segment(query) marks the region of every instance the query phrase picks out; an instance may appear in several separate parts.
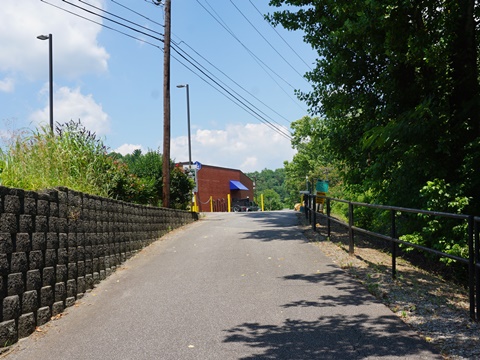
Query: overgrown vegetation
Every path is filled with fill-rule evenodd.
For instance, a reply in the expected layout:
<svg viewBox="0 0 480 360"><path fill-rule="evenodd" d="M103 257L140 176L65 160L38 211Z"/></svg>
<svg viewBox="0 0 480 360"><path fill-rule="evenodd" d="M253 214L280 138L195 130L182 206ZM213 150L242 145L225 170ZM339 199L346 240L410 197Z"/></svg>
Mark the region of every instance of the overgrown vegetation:
<svg viewBox="0 0 480 360"><path fill-rule="evenodd" d="M293 135L292 146L298 151L292 161L285 164L286 184L292 195L305 188L305 180L326 179L330 181L331 196L356 201L449 212L480 215L480 130L479 41L480 29L477 25L480 4L472 0L450 1L433 0L417 1L389 0L325 0L319 1L271 0L270 5L279 8L267 17L272 24L304 32L304 39L318 54L316 66L304 75L312 86L311 92L297 92L300 99L308 103L310 115L292 123ZM401 225L404 239L463 257L467 251L465 224L429 216L403 217ZM368 208L355 215L356 221L373 230L385 226L381 216ZM343 204L336 211L346 211Z"/></svg>
<svg viewBox="0 0 480 360"><path fill-rule="evenodd" d="M139 150L134 155L124 158L119 154L109 153L102 140L86 129L80 122L71 121L64 124L57 124L53 134L48 127L42 127L35 130L20 133L12 137L4 150L0 150L0 183L4 186L21 188L27 190L39 190L61 186L87 193L141 204L160 205L162 190L162 156L158 152L150 151L143 156ZM186 176L171 163L172 172L171 179L171 197L172 207L186 209L191 190L193 186Z"/></svg>
<svg viewBox="0 0 480 360"><path fill-rule="evenodd" d="M285 169L279 169L273 170L265 169L260 172L257 171L245 174L254 181L256 186L255 193L256 202L259 203L260 196L263 194L265 210L269 211L274 210L281 210L285 208L293 208L293 202L288 195L285 180Z"/></svg>
<svg viewBox="0 0 480 360"><path fill-rule="evenodd" d="M22 188L28 190L35 190L63 186L87 193L107 196L111 193L115 168L102 141L92 133L88 131L79 123L71 121L65 124L56 126L54 135L47 126L39 128L29 133L21 133L11 139L8 148L1 153L1 183L5 186Z"/></svg>

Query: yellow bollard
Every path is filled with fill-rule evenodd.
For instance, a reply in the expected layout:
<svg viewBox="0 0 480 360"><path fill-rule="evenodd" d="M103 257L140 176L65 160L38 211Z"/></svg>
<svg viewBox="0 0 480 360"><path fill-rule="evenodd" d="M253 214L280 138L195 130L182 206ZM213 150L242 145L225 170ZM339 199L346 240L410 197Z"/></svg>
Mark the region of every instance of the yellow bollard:
<svg viewBox="0 0 480 360"><path fill-rule="evenodd" d="M213 212L213 198L214 197L210 196L210 212Z"/></svg>
<svg viewBox="0 0 480 360"><path fill-rule="evenodd" d="M193 199L194 201L194 207L193 205L194 212L198 212L198 209L196 201L196 197L195 194Z"/></svg>
<svg viewBox="0 0 480 360"><path fill-rule="evenodd" d="M264 197L262 193L261 196L261 210L264 211Z"/></svg>
<svg viewBox="0 0 480 360"><path fill-rule="evenodd" d="M228 194L227 197L228 202L227 200L228 207L227 212L231 212L231 200L230 196L232 195Z"/></svg>

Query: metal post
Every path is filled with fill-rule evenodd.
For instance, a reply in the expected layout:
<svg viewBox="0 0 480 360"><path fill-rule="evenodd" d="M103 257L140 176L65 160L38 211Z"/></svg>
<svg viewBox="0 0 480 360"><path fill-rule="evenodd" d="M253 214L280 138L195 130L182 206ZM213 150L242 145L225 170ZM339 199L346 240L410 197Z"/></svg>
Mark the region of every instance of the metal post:
<svg viewBox="0 0 480 360"><path fill-rule="evenodd" d="M312 195L312 199L313 205L312 203L313 210L313 214L312 229L315 233L316 229L316 195Z"/></svg>
<svg viewBox="0 0 480 360"><path fill-rule="evenodd" d="M309 195L309 220L310 224L312 224L313 218L313 213L311 212L314 212L313 203L313 196L311 195Z"/></svg>
<svg viewBox="0 0 480 360"><path fill-rule="evenodd" d="M354 208L352 203L350 202L348 203L349 209L349 254L352 255L354 254L354 232L352 226L353 228L354 222Z"/></svg>
<svg viewBox="0 0 480 360"><path fill-rule="evenodd" d="M187 104L187 112L188 132L188 141L189 161L189 165L192 165L192 160L191 143L191 139L190 120L190 110L189 91L189 84L186 84L186 88Z"/></svg>
<svg viewBox="0 0 480 360"><path fill-rule="evenodd" d="M331 234L331 219L330 221L331 208L330 199L328 198L326 199L327 203L327 237L330 238Z"/></svg>
<svg viewBox="0 0 480 360"><path fill-rule="evenodd" d="M186 88L187 111L187 119L188 139L188 144L189 164L189 168L191 168L192 162L191 140L191 136L190 117L190 111L189 90L189 84L184 84L186 85L177 85L177 88Z"/></svg>
<svg viewBox="0 0 480 360"><path fill-rule="evenodd" d="M50 99L49 97L50 107L50 128L53 135L53 35L49 33L49 93Z"/></svg>
<svg viewBox="0 0 480 360"><path fill-rule="evenodd" d="M474 237L474 217L469 215L468 222L468 235L469 257L469 264L468 268L469 276L469 289L470 311L470 316L472 320L476 320L475 311L475 271L476 273L475 266L475 260Z"/></svg>
<svg viewBox="0 0 480 360"><path fill-rule="evenodd" d="M396 264L397 250L398 244L394 241L392 241L392 278L395 279L396 277ZM392 239L396 239L396 214L395 210L391 210L391 235Z"/></svg>
<svg viewBox="0 0 480 360"><path fill-rule="evenodd" d="M50 34L48 36L44 35L41 35L37 36L37 39L42 40L49 40L49 104L50 116L49 123L51 132L53 135L53 36L54 35Z"/></svg>
<svg viewBox="0 0 480 360"><path fill-rule="evenodd" d="M479 321L480 319L480 267L479 269L480 261L480 250L479 227L479 222L474 219L474 225L475 247L475 270L476 286L475 284L476 290L476 320Z"/></svg>

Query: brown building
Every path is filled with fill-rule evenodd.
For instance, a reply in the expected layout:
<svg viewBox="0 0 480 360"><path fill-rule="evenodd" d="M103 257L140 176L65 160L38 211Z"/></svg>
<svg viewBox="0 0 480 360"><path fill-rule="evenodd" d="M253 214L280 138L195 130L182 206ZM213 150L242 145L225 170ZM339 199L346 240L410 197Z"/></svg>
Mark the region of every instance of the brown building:
<svg viewBox="0 0 480 360"><path fill-rule="evenodd" d="M213 211L228 211L228 196L229 194L233 203L235 199L244 199L249 198L252 202L254 196L253 181L240 170L219 167L207 165L201 165L201 167L197 172L197 183L198 187L196 195L196 199L199 212L210 212L213 206ZM185 163L182 163L183 166L189 166Z"/></svg>

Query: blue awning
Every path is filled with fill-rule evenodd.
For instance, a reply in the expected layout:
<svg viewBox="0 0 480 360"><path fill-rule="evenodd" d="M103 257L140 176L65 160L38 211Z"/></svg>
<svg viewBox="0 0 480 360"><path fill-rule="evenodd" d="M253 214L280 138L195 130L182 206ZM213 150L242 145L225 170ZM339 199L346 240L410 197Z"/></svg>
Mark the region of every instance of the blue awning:
<svg viewBox="0 0 480 360"><path fill-rule="evenodd" d="M247 190L249 189L240 182L241 181L230 180L230 190Z"/></svg>

